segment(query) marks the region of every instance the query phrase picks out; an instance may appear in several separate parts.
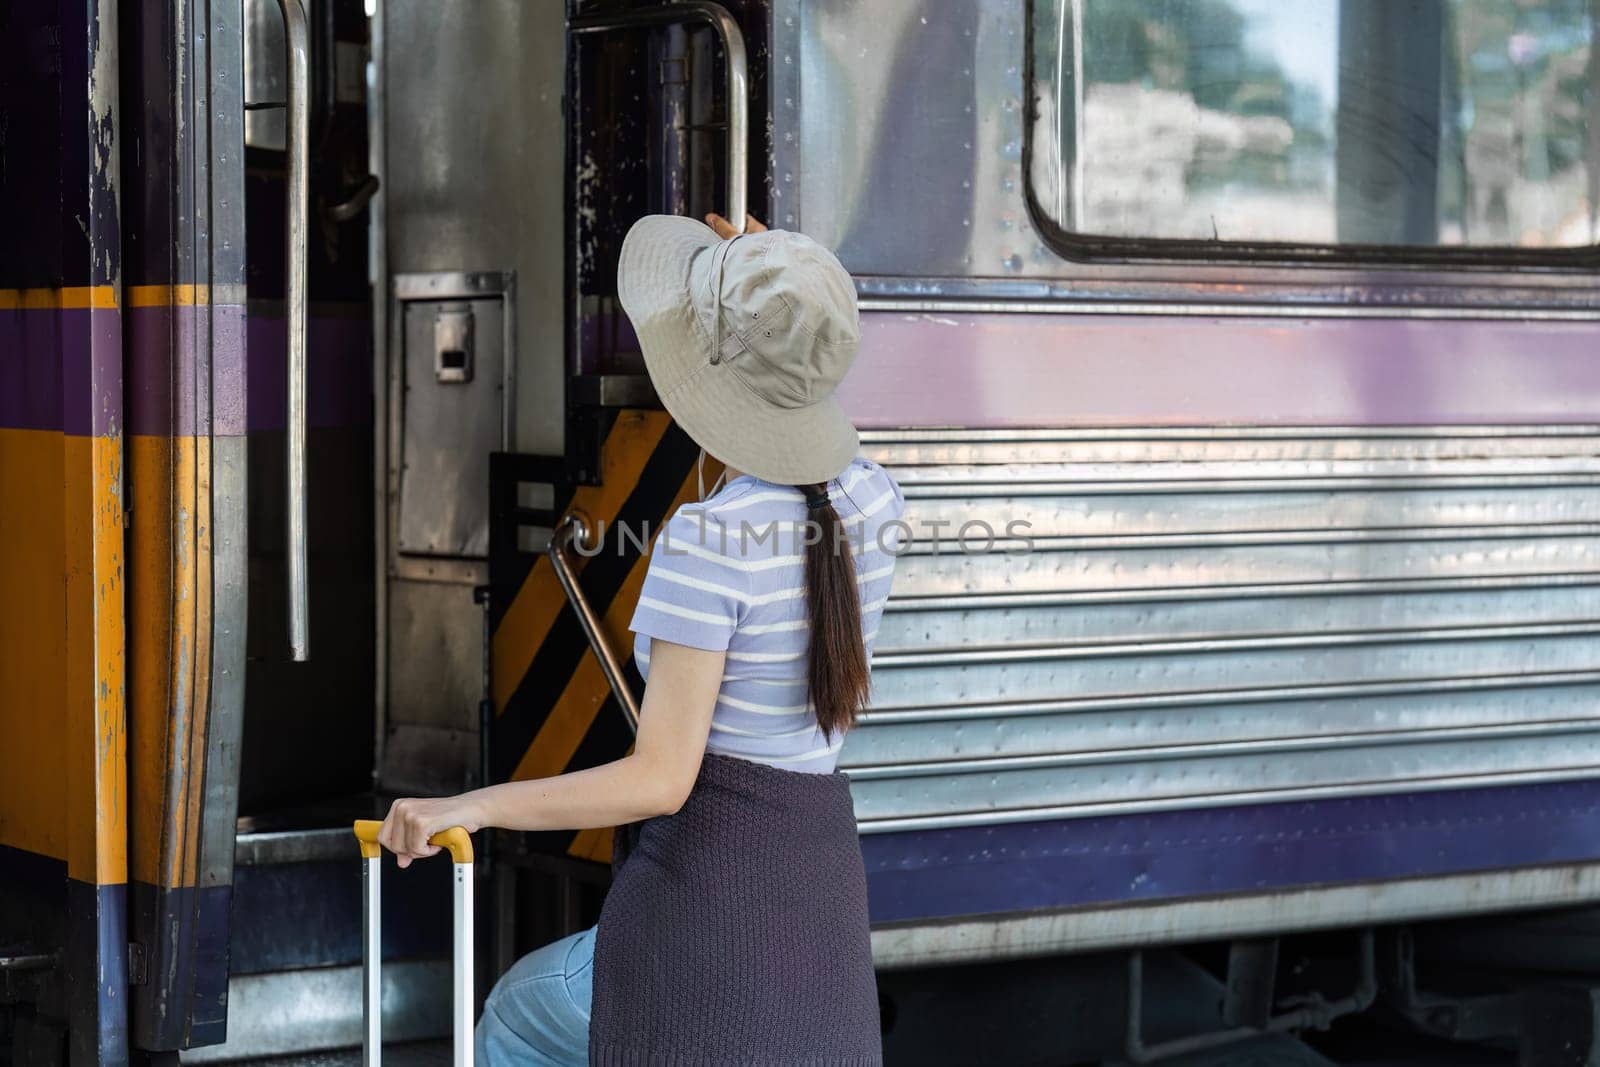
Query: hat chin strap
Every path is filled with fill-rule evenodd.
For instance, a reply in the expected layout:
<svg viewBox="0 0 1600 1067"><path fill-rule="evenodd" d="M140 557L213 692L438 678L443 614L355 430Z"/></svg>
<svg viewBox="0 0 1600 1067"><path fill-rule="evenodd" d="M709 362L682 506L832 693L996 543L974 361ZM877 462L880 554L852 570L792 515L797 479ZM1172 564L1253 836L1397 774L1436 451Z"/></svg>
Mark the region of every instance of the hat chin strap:
<svg viewBox="0 0 1600 1067"><path fill-rule="evenodd" d="M697 462L697 476L698 498L699 502L704 502L709 495L705 486L703 468L707 452L702 445L699 450ZM727 467L725 463L723 468L714 481L711 488L710 493L714 494L722 483L727 473Z"/></svg>
<svg viewBox="0 0 1600 1067"><path fill-rule="evenodd" d="M719 255L713 275L713 344L709 360L710 365L718 365L721 361L722 324L721 320L724 267L732 244L744 235L739 234L723 242L718 251ZM703 502L721 486L727 474L726 463L713 483L709 495L704 482L704 464L707 451L701 445L697 460L697 485L699 502Z"/></svg>
<svg viewBox="0 0 1600 1067"><path fill-rule="evenodd" d="M720 253L713 275L713 344L709 360L710 365L718 365L721 361L721 352L722 326L721 321L723 280L725 263L733 243L745 235L738 234L724 242L718 251Z"/></svg>

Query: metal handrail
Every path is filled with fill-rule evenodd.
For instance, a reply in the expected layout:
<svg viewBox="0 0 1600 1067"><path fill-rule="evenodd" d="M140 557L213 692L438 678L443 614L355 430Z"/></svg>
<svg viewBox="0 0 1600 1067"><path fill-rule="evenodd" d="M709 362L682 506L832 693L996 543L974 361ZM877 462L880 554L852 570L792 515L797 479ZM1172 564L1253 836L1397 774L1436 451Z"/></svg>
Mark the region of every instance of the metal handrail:
<svg viewBox="0 0 1600 1067"><path fill-rule="evenodd" d="M727 218L736 233L745 232L747 215L748 157L748 88L747 55L743 35L734 17L721 5L703 0L686 0L658 7L637 9L617 14L600 14L574 17L569 23L569 32L579 34L697 21L706 21L719 36L725 55L728 140L726 170L728 205Z"/></svg>
<svg viewBox="0 0 1600 1067"><path fill-rule="evenodd" d="M570 544L588 542L590 535L589 527L580 514L572 513L564 518L553 533L548 551L553 569L579 621L581 627L622 710L632 732L637 733L640 714L639 704L624 676L621 664L606 638L566 554L566 549Z"/></svg>
<svg viewBox="0 0 1600 1067"><path fill-rule="evenodd" d="M309 655L306 445L306 329L308 270L310 39L309 25L303 0L277 0L284 20L287 56L286 161L286 239L285 314L287 346L286 483L286 542L289 628L289 640L293 661L306 661Z"/></svg>

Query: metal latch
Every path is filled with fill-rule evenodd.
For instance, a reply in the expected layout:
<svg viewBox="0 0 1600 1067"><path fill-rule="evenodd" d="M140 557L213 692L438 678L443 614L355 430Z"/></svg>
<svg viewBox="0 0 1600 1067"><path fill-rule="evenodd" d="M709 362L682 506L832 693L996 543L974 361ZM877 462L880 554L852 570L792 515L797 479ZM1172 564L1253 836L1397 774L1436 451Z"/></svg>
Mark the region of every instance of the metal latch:
<svg viewBox="0 0 1600 1067"><path fill-rule="evenodd" d="M137 942L129 942L128 947L128 953L127 960L129 984L133 986L141 986L147 983L147 954L144 944Z"/></svg>
<svg viewBox="0 0 1600 1067"><path fill-rule="evenodd" d="M436 381L441 384L470 382L473 376L473 311L469 308L438 311L435 316L434 323Z"/></svg>

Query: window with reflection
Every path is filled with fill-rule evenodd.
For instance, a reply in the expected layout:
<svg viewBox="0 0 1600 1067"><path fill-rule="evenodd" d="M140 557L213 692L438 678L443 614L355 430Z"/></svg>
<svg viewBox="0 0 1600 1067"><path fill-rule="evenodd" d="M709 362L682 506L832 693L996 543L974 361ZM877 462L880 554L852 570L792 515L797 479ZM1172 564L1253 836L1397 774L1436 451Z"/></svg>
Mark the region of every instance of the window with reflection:
<svg viewBox="0 0 1600 1067"><path fill-rule="evenodd" d="M1032 0L1033 118L1030 134L1030 186L1036 209L1064 237L1456 248L1580 249L1600 244L1600 133L1593 114L1600 83L1600 59L1593 45L1600 0Z"/></svg>

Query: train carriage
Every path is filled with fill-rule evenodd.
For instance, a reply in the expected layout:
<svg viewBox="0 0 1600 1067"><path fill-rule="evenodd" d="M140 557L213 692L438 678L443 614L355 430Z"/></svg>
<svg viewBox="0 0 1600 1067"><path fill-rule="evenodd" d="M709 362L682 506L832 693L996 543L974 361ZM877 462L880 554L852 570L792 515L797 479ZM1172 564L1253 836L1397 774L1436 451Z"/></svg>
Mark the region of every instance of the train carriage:
<svg viewBox="0 0 1600 1067"><path fill-rule="evenodd" d="M644 212L751 214L835 248L860 292L863 355L840 392L864 445L903 485L911 534L874 651L872 703L844 745L866 863L888 1057L895 1062L1064 1062L1232 1056L1248 1041L1287 1062L1331 1062L1292 1036L1383 1005L1396 1026L1437 1040L1595 1053L1590 909L1600 894L1600 138L1593 0L1168 0L737 0L656 4L290 0L143 5L65 0L0 13L0 1033L14 1062L226 1061L351 1047L361 1038L360 897L349 819L382 813L388 798L589 767L627 751L641 686L628 631L651 530L697 492L696 449L656 402L614 284L622 234ZM527 948L593 920L608 877L609 832L482 835L480 990ZM449 1026L445 931L394 919L443 906L443 871L386 879L385 1033L425 1041Z"/></svg>

